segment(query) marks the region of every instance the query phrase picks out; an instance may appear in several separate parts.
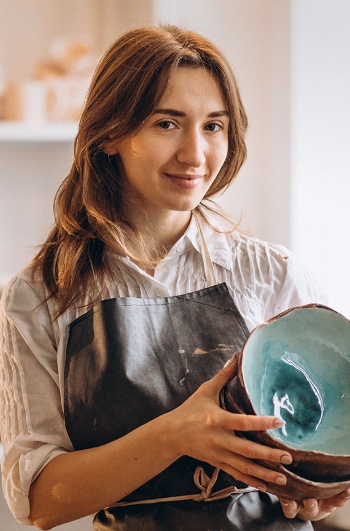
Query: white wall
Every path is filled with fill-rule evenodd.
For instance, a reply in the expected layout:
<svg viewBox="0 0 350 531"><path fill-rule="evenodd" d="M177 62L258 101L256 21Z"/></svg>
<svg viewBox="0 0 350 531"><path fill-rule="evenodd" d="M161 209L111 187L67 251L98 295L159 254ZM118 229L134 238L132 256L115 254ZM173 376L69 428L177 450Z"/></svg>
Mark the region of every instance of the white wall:
<svg viewBox="0 0 350 531"><path fill-rule="evenodd" d="M0 283L6 282L11 276L28 263L36 252L37 246L44 241L47 232L53 220L52 207L55 192L59 184L70 168L73 150L71 144L51 143L40 144L30 143L18 143L0 144L0 159L1 163L0 174L0 247L2 251L0 255Z"/></svg>
<svg viewBox="0 0 350 531"><path fill-rule="evenodd" d="M350 220L349 209L350 185L350 2L346 0L331 2L327 0L294 0L292 4L291 29L292 62L291 67L291 194L290 201L291 207L290 230L292 247L307 260L331 295L331 305L350 318L350 291L348 270L350 266Z"/></svg>

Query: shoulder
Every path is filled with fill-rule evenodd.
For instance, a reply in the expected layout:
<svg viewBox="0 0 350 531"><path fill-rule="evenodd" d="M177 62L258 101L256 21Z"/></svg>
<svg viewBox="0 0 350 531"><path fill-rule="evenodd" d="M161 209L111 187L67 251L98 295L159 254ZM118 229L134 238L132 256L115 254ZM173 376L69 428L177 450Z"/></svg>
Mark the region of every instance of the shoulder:
<svg viewBox="0 0 350 531"><path fill-rule="evenodd" d="M284 281L294 257L290 250L283 245L271 243L242 233L236 230L226 236L230 250L231 266L236 275L242 276L242 280L251 287L256 283L258 287L264 285L277 287Z"/></svg>
<svg viewBox="0 0 350 531"><path fill-rule="evenodd" d="M236 285L240 286L240 290L252 289L256 283L260 285L265 284L269 285L283 282L293 257L289 249L283 245L271 243L242 232L237 224L220 211L202 209L201 213L206 222L204 231L207 242L214 259L218 263L231 270Z"/></svg>
<svg viewBox="0 0 350 531"><path fill-rule="evenodd" d="M313 303L327 304L328 298L324 289L314 274L300 257L283 245L271 243L236 232L229 236L232 260L232 269L234 281L238 280L243 294L248 294L250 299L254 301L254 309L260 308L258 313L260 323L292 307Z"/></svg>
<svg viewBox="0 0 350 531"><path fill-rule="evenodd" d="M257 238L251 237L236 231L229 236L230 247L232 252L233 261L239 262L241 268L255 281L262 280L268 284L272 283L287 292L299 292L299 298L294 299L295 304L302 304L312 302L324 302L326 297L321 285L315 275L310 269L303 259L284 245L272 243Z"/></svg>
<svg viewBox="0 0 350 531"><path fill-rule="evenodd" d="M35 305L36 306L47 298L45 287L43 282L39 275L33 273L32 269L28 267L13 277L4 288L1 300L3 308L10 310L18 306L20 306L28 311Z"/></svg>
<svg viewBox="0 0 350 531"><path fill-rule="evenodd" d="M225 277L235 292L260 300L261 304L270 305L271 311L287 309L291 304L298 305L314 302L326 302L327 298L321 285L300 257L283 244L274 243L263 240L245 233L239 229L239 224L235 225L222 211L203 207L200 212L210 228L207 234L217 263L224 266L230 273Z"/></svg>
<svg viewBox="0 0 350 531"><path fill-rule="evenodd" d="M246 234L236 229L232 233L227 234L227 238L231 251L234 255L238 253L247 258L249 257L253 262L265 261L269 262L271 259L285 267L293 256L291 251L285 246L281 244L272 243Z"/></svg>
<svg viewBox="0 0 350 531"><path fill-rule="evenodd" d="M221 280L226 282L249 328L251 328L291 307L312 303L327 304L327 297L324 290L306 264L296 254L283 244L272 243L244 233L237 228L229 230L225 222L211 230L212 243L211 247L216 255L216 262L220 267L219 271Z"/></svg>
<svg viewBox="0 0 350 531"><path fill-rule="evenodd" d="M55 301L48 299L48 294L43 281L39 275L34 275L31 269L27 268L12 278L5 288L1 300L0 319L2 326L15 326L23 337L31 337L34 333L37 334L39 329L52 337L53 324L55 321L56 312Z"/></svg>
<svg viewBox="0 0 350 531"><path fill-rule="evenodd" d="M202 217L205 221L205 236L214 241L221 238L225 239L229 249L234 257L239 256L244 257L251 263L255 261L273 259L282 264L286 263L291 253L285 246L268 242L245 233L240 230L239 224L226 215L219 207L208 208L207 204L203 204L199 211Z"/></svg>

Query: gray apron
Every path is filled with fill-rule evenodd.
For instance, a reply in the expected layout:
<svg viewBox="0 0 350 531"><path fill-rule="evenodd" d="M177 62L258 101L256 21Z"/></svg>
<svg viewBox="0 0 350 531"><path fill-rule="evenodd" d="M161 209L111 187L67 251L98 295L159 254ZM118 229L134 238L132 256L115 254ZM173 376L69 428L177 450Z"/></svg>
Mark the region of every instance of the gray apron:
<svg viewBox="0 0 350 531"><path fill-rule="evenodd" d="M249 332L225 284L219 284L195 292L171 297L142 299L130 297L104 300L98 303L86 313L71 323L66 355L65 376L65 420L68 433L76 450L99 446L119 438L154 418L179 406L204 382L213 377L235 352L240 350ZM236 531L268 530L273 531L314 529L309 522L285 519L276 497L248 488L225 473L203 462L184 456L114 506L101 510L94 518L94 530L163 531Z"/></svg>

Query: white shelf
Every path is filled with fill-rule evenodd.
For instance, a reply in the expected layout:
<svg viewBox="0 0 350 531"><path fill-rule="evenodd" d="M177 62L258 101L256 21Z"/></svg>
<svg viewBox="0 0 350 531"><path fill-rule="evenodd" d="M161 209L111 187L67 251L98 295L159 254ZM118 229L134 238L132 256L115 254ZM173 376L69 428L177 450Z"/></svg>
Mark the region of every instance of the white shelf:
<svg viewBox="0 0 350 531"><path fill-rule="evenodd" d="M0 143L11 142L73 142L77 132L78 126L76 122L48 122L35 124L35 123L0 121Z"/></svg>

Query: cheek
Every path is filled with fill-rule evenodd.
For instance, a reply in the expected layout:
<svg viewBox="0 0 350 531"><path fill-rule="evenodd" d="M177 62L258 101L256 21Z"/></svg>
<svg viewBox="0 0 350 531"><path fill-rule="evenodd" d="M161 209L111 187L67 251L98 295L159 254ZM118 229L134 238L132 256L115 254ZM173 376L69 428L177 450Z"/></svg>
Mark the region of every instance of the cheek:
<svg viewBox="0 0 350 531"><path fill-rule="evenodd" d="M150 182L156 170L158 169L159 165L155 156L151 153L136 150L127 154L124 153L121 158L126 180L133 186L137 188L144 186L145 182Z"/></svg>
<svg viewBox="0 0 350 531"><path fill-rule="evenodd" d="M166 147L159 142L153 141L149 139L140 138L134 138L130 143L128 151L126 154L125 160L130 161L133 166L136 167L140 165L143 169L149 167L149 168L154 167L162 163L162 162L166 157Z"/></svg>
<svg viewBox="0 0 350 531"><path fill-rule="evenodd" d="M220 169L223 165L226 160L228 153L228 143L227 143L224 145L218 146L218 148L215 154L215 163L218 169Z"/></svg>

